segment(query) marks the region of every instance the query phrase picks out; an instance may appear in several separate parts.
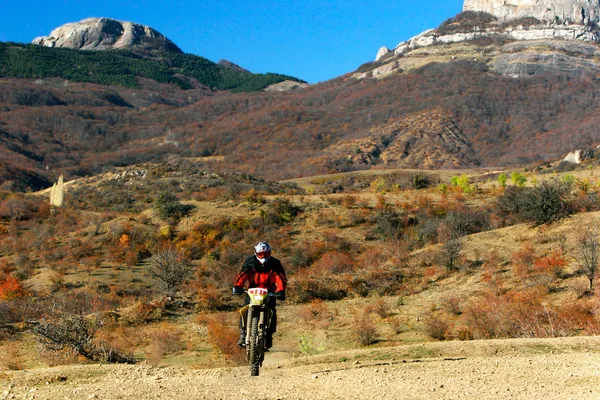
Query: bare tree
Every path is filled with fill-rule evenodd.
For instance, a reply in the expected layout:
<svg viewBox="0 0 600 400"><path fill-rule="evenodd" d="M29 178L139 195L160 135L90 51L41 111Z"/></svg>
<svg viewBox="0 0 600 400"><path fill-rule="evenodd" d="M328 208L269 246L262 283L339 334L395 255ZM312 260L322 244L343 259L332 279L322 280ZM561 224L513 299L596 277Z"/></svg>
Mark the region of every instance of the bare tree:
<svg viewBox="0 0 600 400"><path fill-rule="evenodd" d="M192 265L187 261L182 253L169 247L168 249L156 252L151 258L148 265L149 270L153 277L160 281L164 287L165 294L171 297L175 295L176 291L185 280L192 270Z"/></svg>
<svg viewBox="0 0 600 400"><path fill-rule="evenodd" d="M460 255L462 248L462 242L460 238L454 238L445 242L441 247L437 255L437 260L441 265L445 266L448 271L455 271L459 269L458 260L459 262Z"/></svg>
<svg viewBox="0 0 600 400"><path fill-rule="evenodd" d="M75 354L80 355L90 360L96 361L120 363L134 363L135 361L132 355L123 354L119 351L106 343L94 339L97 332L103 324L102 320L97 316L86 317L79 315L62 315L52 320L43 319L34 327L33 331L37 340L43 344L49 350L58 352L66 349Z"/></svg>
<svg viewBox="0 0 600 400"><path fill-rule="evenodd" d="M589 291L593 290L593 284L600 260L600 225L595 223L591 225L588 225L578 240L575 259L576 259L581 271L586 275L589 281Z"/></svg>

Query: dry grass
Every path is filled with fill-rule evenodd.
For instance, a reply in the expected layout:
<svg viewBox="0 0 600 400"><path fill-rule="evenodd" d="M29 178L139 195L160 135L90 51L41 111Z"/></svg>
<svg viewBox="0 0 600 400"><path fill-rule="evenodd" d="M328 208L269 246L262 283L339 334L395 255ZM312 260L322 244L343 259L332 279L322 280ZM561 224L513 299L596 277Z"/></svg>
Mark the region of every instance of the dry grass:
<svg viewBox="0 0 600 400"><path fill-rule="evenodd" d="M542 302L555 307L562 332L573 333L568 324L581 326L578 332L593 333L598 329L593 318L586 317L597 312L597 305L590 304L585 281L576 275L577 267L566 254L566 265L559 265L561 273L541 274L535 260L549 256L558 249L573 250L576 232L591 219L600 218L600 213L575 215L550 226L539 228L517 225L464 237L462 253L463 261L461 271L448 273L431 258L439 245L432 244L411 251L408 244L418 233L408 230L401 243L373 238L369 219L377 202L377 195L369 190L360 193L289 197L293 202L304 207L301 215L291 225L267 232L281 250L308 242L307 249L315 249L316 256L310 265L303 265L290 276L290 291L310 289L318 285L336 285L348 291L349 296L339 301L313 301L303 304L284 303L279 309L279 326L272 357L286 358L298 353L298 339L309 332L311 338L328 352L354 347L358 344L377 347L427 341L433 337L440 340L468 340L486 336L468 322L467 309L472 298L481 300L489 288L497 298L511 290L519 291L529 286L544 288ZM243 364L245 355L234 346L239 334L236 315L215 312L199 324L203 332L191 334L186 324L196 311L190 308L172 313L140 300L121 310L122 327L105 338L119 349L136 352L140 359L145 355L153 364L164 365L190 364L201 365ZM119 289L130 289L136 285L151 286L153 281L143 274L141 267L113 269L111 264L105 264L90 273L82 269L72 269L65 272L61 286L92 282L85 288L94 291L101 282L111 287L111 298ZM215 202L193 202L197 207L192 215L180 222L175 231L191 230L197 223L214 221L234 215L246 217L259 213L259 204L252 210L240 202L219 201ZM407 219L414 218L427 202L436 204L444 199L438 191L431 189L421 193L410 191L385 194L386 204L407 213ZM31 365L31 355L22 352L18 347L7 351L0 362L5 369ZM217 258L228 254L224 249L239 245L233 241L211 244L211 264L221 275L229 271ZM378 295L373 291L356 289L372 288L392 268L400 271L385 287L396 285L394 296ZM480 205L490 201L487 192L480 196L451 199L451 202ZM215 286L212 307L218 306L225 289ZM306 280L305 267L320 273L314 281ZM374 179L385 171L355 172ZM41 281L51 274L32 276L31 281L42 287ZM239 235L240 242L256 228L250 227ZM441 171L443 181L459 171ZM54 361L46 357L45 364L77 361L69 359ZM576 305L574 310L559 307L569 302ZM145 340L136 335L136 328L150 339ZM297 181L308 185L315 177ZM330 282L325 280L337 274L340 278ZM526 249L526 243L532 243L535 251ZM45 264L37 272L50 271ZM486 171L473 171L482 177ZM115 220L121 223L128 221L124 218ZM396 301L401 294L403 302Z"/></svg>

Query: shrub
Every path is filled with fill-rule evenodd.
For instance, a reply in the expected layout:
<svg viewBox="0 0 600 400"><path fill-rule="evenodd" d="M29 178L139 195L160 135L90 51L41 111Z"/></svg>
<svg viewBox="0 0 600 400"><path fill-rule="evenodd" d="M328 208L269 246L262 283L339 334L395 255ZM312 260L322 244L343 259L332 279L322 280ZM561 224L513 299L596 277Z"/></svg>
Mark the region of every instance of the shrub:
<svg viewBox="0 0 600 400"><path fill-rule="evenodd" d="M475 188L476 189L474 185L470 184L468 175L464 174L463 174L459 176L452 176L451 181L452 185L461 189L463 193L471 193L475 192Z"/></svg>
<svg viewBox="0 0 600 400"><path fill-rule="evenodd" d="M552 179L530 188L522 187L508 187L498 201L498 206L502 212L510 214L516 215L522 220L540 225L556 221L568 215L572 212L569 202L569 196L571 192L571 185L560 180L556 179Z"/></svg>
<svg viewBox="0 0 600 400"><path fill-rule="evenodd" d="M176 291L190 274L193 266L186 260L183 254L171 248L156 252L151 258L147 267L152 276L159 281L162 285L166 295L170 296L174 296Z"/></svg>
<svg viewBox="0 0 600 400"><path fill-rule="evenodd" d="M591 334L597 330L598 324L594 312L589 312L589 304L581 303L572 303L558 307L547 304L544 300L543 291L535 289L513 291L499 295L489 294L477 299L473 299L464 312L468 327L477 335L484 338L550 337L568 336L580 333L581 329L588 329L586 333Z"/></svg>
<svg viewBox="0 0 600 400"><path fill-rule="evenodd" d="M323 352L325 347L317 345L312 338L306 335L301 335L299 338L299 348L302 355L306 356L310 356Z"/></svg>
<svg viewBox="0 0 600 400"><path fill-rule="evenodd" d="M459 267L458 262L462 248L462 241L458 238L456 239L452 239L443 244L437 254L437 260L440 265L445 267L449 271L456 271Z"/></svg>
<svg viewBox="0 0 600 400"><path fill-rule="evenodd" d="M333 319L334 314L324 301L317 299L310 303L301 307L298 311L297 315L304 323L308 324L321 325L325 325L327 328Z"/></svg>
<svg viewBox="0 0 600 400"><path fill-rule="evenodd" d="M519 187L523 187L527 180L527 179L524 174L516 171L511 173L511 180L513 184Z"/></svg>
<svg viewBox="0 0 600 400"><path fill-rule="evenodd" d="M313 273L318 276L326 276L332 274L334 275L352 272L355 266L353 258L348 253L337 251L332 251L324 254L311 268Z"/></svg>
<svg viewBox="0 0 600 400"><path fill-rule="evenodd" d="M147 335L151 342L150 347L146 355L152 364L156 365L167 355L175 353L185 349L185 343L183 339L183 331L169 322L163 322L158 325L148 329Z"/></svg>
<svg viewBox="0 0 600 400"><path fill-rule="evenodd" d="M430 179L427 175L420 173L418 173L412 176L411 185L413 189L418 190L425 189L431 185L431 183Z"/></svg>
<svg viewBox="0 0 600 400"><path fill-rule="evenodd" d="M506 174L504 173L500 173L498 177L498 181L501 187L504 188L506 187L507 182L508 178Z"/></svg>
<svg viewBox="0 0 600 400"><path fill-rule="evenodd" d="M585 228L585 230L578 239L576 259L581 271L585 274L589 282L589 290L592 291L594 281L600 262L600 225L594 224Z"/></svg>
<svg viewBox="0 0 600 400"><path fill-rule="evenodd" d="M397 240L402 236L402 230L405 226L405 222L401 215L390 207L386 206L376 213L372 220L375 226L375 232L384 239Z"/></svg>
<svg viewBox="0 0 600 400"><path fill-rule="evenodd" d="M218 319L214 318L209 320L207 325L208 339L209 343L217 350L221 352L225 357L227 359L238 365L242 365L246 363L246 354L236 345L240 334L239 329L233 327L227 324L224 318Z"/></svg>
<svg viewBox="0 0 600 400"><path fill-rule="evenodd" d="M450 294L442 299L442 304L445 310L450 313L457 316L461 315L463 313L462 306L462 301L460 297L455 294Z"/></svg>
<svg viewBox="0 0 600 400"><path fill-rule="evenodd" d="M277 225L280 225L292 222L297 216L301 210L300 207L294 205L288 200L282 198L278 198L267 205L266 209L261 210L261 215L265 223Z"/></svg>
<svg viewBox="0 0 600 400"><path fill-rule="evenodd" d="M407 326L406 319L402 317L398 316L394 316L389 318L386 320L396 335L397 334L401 333L407 330Z"/></svg>
<svg viewBox="0 0 600 400"><path fill-rule="evenodd" d="M387 318L391 313L391 309L389 305L386 300L382 298L378 298L375 302L369 305L364 310L370 313L374 313L378 315L382 318Z"/></svg>
<svg viewBox="0 0 600 400"><path fill-rule="evenodd" d="M444 318L438 315L434 315L432 314L425 319L425 328L428 335L433 338L439 340L445 340L449 338L450 332L452 325Z"/></svg>
<svg viewBox="0 0 600 400"><path fill-rule="evenodd" d="M357 315L354 320L354 324L352 332L354 339L362 346L367 346L376 342L376 340L378 333L377 328L370 316L367 310L365 310Z"/></svg>
<svg viewBox="0 0 600 400"><path fill-rule="evenodd" d="M2 349L2 352L0 352L0 366L4 367L5 369L15 371L24 369L24 366L19 346L17 342L6 342Z"/></svg>
<svg viewBox="0 0 600 400"><path fill-rule="evenodd" d="M25 292L21 284L14 276L8 275L4 281L5 282L0 282L0 300L9 300L17 298L23 296Z"/></svg>
<svg viewBox="0 0 600 400"><path fill-rule="evenodd" d="M166 220L171 219L176 221L188 215L193 208L193 206L181 204L177 196L170 192L164 191L159 193L156 199L154 204L154 208L159 216L160 217Z"/></svg>
<svg viewBox="0 0 600 400"><path fill-rule="evenodd" d="M162 316L162 309L160 306L140 300L130 307L123 309L120 314L120 322L121 322L127 325L141 325L160 319Z"/></svg>
<svg viewBox="0 0 600 400"><path fill-rule="evenodd" d="M491 14L480 11L465 11L458 14L454 17L448 19L441 24L437 29L438 35L446 35L458 32L468 32L473 31L475 27L483 28L487 27L498 19Z"/></svg>
<svg viewBox="0 0 600 400"><path fill-rule="evenodd" d="M52 320L43 319L33 329L36 339L52 352L61 352L65 350L69 353L81 356L93 361L97 361L121 363L133 363L134 359L129 355L120 353L119 351L102 342L95 340L95 336L99 328L103 325L103 321L97 316L86 318L80 315L67 315L60 316Z"/></svg>

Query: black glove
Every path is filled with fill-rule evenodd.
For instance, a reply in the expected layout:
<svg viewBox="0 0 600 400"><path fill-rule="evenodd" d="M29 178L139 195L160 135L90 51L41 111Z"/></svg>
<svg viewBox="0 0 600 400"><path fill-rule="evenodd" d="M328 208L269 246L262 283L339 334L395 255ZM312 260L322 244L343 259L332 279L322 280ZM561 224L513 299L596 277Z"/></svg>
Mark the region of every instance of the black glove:
<svg viewBox="0 0 600 400"><path fill-rule="evenodd" d="M279 300L285 300L286 298L285 291L280 291L275 293L274 292L274 297Z"/></svg>
<svg viewBox="0 0 600 400"><path fill-rule="evenodd" d="M234 286L232 290L232 294L235 295L241 295L245 292L244 291L243 287L238 286Z"/></svg>

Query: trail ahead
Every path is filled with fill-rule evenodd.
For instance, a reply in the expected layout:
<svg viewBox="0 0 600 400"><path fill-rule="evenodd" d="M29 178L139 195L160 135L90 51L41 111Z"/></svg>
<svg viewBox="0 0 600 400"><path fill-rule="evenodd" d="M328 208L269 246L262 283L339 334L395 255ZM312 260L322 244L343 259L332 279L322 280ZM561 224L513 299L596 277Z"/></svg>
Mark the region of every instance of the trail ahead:
<svg viewBox="0 0 600 400"><path fill-rule="evenodd" d="M242 399L253 400L276 399L286 400L301 399L469 399L600 399L600 336L558 339L527 339L438 343L346 352L317 357L289 360L267 364L261 371L261 376L252 378L245 367L198 370L175 368L155 368L145 365L91 365L65 366L45 369L0 373L0 399Z"/></svg>

